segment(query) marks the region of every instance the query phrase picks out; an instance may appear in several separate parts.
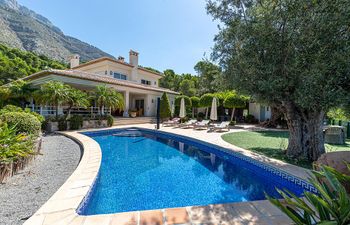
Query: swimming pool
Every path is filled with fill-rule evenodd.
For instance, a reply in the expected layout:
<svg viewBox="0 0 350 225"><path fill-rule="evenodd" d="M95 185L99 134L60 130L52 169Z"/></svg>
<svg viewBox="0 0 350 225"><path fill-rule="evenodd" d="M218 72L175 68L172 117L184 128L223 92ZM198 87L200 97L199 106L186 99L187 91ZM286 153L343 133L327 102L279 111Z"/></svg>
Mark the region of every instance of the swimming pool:
<svg viewBox="0 0 350 225"><path fill-rule="evenodd" d="M87 132L83 133L98 142L102 151L102 160L99 173L93 187L83 201L78 209L79 215L86 215L105 214L132 211L202 205L259 200L265 199L265 192L271 196L278 196L275 188L286 188L300 196L304 190L313 191L313 187L306 182L262 163L220 147L189 138L162 132L143 129L118 129L99 132Z"/></svg>

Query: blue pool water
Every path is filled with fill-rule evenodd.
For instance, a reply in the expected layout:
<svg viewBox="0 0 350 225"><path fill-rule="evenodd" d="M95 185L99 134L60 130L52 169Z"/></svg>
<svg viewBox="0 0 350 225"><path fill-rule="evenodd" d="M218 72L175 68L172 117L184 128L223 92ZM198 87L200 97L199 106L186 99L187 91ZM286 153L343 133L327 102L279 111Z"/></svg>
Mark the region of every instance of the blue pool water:
<svg viewBox="0 0 350 225"><path fill-rule="evenodd" d="M102 162L98 178L90 194L77 212L83 215L103 214L130 211L179 207L197 205L205 205L217 203L239 202L265 199L264 191L272 196L278 196L275 190L277 188L286 188L301 196L304 188L294 183L281 178L238 158L214 148L181 138L182 140L162 134L139 130L125 131L116 130L103 133L85 133L100 144L102 151Z"/></svg>

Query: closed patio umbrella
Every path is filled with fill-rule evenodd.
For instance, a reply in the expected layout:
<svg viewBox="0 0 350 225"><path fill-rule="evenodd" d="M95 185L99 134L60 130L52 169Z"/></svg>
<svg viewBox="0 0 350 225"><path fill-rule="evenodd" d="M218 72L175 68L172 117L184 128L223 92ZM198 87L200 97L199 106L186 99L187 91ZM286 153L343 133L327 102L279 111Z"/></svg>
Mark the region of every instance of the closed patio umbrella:
<svg viewBox="0 0 350 225"><path fill-rule="evenodd" d="M173 118L174 117L175 111L175 104L172 104L171 110L171 114Z"/></svg>
<svg viewBox="0 0 350 225"><path fill-rule="evenodd" d="M182 98L180 104L180 110L179 117L182 118L186 117L186 115L185 102L184 98Z"/></svg>
<svg viewBox="0 0 350 225"><path fill-rule="evenodd" d="M214 121L216 121L218 119L217 114L217 100L214 96L212 103L210 115L210 119Z"/></svg>

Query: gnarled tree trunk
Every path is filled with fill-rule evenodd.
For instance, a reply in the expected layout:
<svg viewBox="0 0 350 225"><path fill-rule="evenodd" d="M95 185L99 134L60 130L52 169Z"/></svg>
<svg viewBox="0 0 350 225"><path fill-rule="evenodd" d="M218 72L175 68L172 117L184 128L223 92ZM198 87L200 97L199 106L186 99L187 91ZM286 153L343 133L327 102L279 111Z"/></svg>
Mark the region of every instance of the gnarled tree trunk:
<svg viewBox="0 0 350 225"><path fill-rule="evenodd" d="M298 108L293 103L289 102L284 102L283 105L285 110L284 111L287 121L289 132L289 142L287 150L287 155L292 158L304 158L310 161L315 161L319 156L325 152L323 132L323 124L324 112L315 110L316 111L309 111Z"/></svg>

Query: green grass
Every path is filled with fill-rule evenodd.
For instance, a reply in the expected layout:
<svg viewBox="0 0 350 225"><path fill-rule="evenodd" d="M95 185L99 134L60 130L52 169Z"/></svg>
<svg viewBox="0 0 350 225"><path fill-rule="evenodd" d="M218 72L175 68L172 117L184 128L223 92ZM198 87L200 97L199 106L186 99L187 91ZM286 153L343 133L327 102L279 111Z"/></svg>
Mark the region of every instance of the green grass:
<svg viewBox="0 0 350 225"><path fill-rule="evenodd" d="M289 133L286 131L270 131L248 132L242 131L244 132L236 132L222 135L223 140L232 144L236 146L256 152L272 158L278 159L295 165L307 168L311 168L312 164L306 160L295 160L288 158L285 154L285 150L288 145L288 139ZM342 145L336 145L326 144L325 146L327 152L334 151L350 151L350 140L347 140L346 144Z"/></svg>

